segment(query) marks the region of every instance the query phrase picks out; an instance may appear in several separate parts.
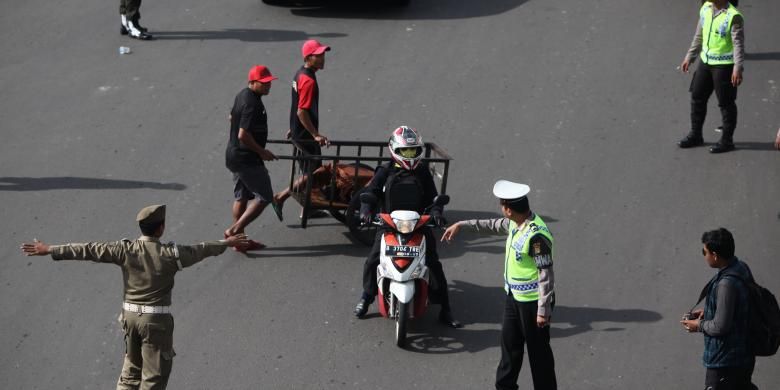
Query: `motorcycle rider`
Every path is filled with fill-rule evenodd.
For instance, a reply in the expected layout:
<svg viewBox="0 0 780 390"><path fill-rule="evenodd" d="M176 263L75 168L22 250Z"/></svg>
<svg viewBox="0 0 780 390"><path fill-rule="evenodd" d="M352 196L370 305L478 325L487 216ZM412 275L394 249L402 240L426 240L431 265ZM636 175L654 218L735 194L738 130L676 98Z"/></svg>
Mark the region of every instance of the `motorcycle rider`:
<svg viewBox="0 0 780 390"><path fill-rule="evenodd" d="M438 194L434 181L427 164L421 162L424 150L424 144L418 132L411 127L401 126L393 131L389 141L389 148L393 161L380 165L365 190L374 194L380 202L384 213L389 213L396 210L412 210L422 214ZM426 240L426 253L425 262L431 272L430 301L441 305L439 321L453 328L460 328L462 324L453 318L449 302L446 278L436 250L436 240L430 227L422 227ZM354 310L354 315L359 318L363 318L378 292L377 279L377 268L380 262L380 249L383 232L381 228L377 233L373 246L364 264L363 279L363 293ZM433 206L428 213L436 226L443 226L442 206ZM369 204L362 203L360 215L361 223L370 223L374 211Z"/></svg>

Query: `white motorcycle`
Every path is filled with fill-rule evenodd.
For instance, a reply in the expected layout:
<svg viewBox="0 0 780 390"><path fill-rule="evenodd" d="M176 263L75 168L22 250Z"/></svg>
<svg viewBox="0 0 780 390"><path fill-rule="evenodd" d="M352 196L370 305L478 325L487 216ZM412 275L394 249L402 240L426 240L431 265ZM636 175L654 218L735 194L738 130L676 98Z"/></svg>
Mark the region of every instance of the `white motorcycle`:
<svg viewBox="0 0 780 390"><path fill-rule="evenodd" d="M434 200L434 204L426 209L423 215L410 210L396 210L389 214L380 212L372 223L384 229L380 249L380 262L377 268L378 293L377 300L380 314L386 318L396 319L395 341L397 346L403 348L406 344L407 327L409 319L421 317L425 312L428 302L429 269L426 265L426 240L423 230L425 226L434 227L432 217L426 213L434 206L443 206L449 203L450 198L446 195L439 195ZM364 193L360 195L360 201L375 207L377 200L372 193Z"/></svg>

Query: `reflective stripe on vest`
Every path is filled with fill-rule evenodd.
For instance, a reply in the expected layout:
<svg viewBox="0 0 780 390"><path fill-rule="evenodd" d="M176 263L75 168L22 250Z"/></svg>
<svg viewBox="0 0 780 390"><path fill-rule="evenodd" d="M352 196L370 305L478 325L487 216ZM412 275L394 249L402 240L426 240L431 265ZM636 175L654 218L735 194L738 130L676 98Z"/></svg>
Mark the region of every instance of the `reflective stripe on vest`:
<svg viewBox="0 0 780 390"><path fill-rule="evenodd" d="M540 234L552 242L553 238L545 223L539 216L535 215L533 220L519 228L515 222L510 221L510 233L506 242L505 268L504 275L504 288L507 293L511 292L515 300L523 302L539 300L539 273L534 259L529 254L530 238L536 234Z"/></svg>
<svg viewBox="0 0 780 390"><path fill-rule="evenodd" d="M733 44L731 36L731 29L733 18L737 15L742 15L734 6L729 3L726 11L713 18L714 7L711 2L705 2L700 11L700 22L702 26L702 50L700 56L703 62L710 65L725 65L734 64L733 51Z"/></svg>

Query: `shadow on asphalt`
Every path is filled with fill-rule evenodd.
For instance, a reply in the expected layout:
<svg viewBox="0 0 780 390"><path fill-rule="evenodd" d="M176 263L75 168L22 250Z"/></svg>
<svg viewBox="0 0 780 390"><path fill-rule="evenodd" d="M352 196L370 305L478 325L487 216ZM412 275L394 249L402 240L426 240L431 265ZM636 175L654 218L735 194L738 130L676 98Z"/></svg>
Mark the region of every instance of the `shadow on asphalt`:
<svg viewBox="0 0 780 390"><path fill-rule="evenodd" d="M164 183L141 181L111 179L76 177L69 177L0 177L0 191L38 191L72 189L136 189L147 188L152 189L181 191L187 188L184 184L176 183Z"/></svg>
<svg viewBox="0 0 780 390"><path fill-rule="evenodd" d="M439 309L437 305L430 307L424 317L411 322L408 339L408 351L430 354L442 354L466 352L477 352L485 349L499 346L500 338L500 325L502 321L504 300L504 289L499 286L480 286L468 282L456 280L450 282L450 293L454 314L466 327L456 330L445 327L436 321ZM612 309L588 307L555 306L553 314L551 338L569 337L588 332L611 332L624 330L626 324L657 322L663 318L659 313L641 309ZM593 328L595 323L606 323L608 327ZM496 329L469 329L486 325Z"/></svg>
<svg viewBox="0 0 780 390"><path fill-rule="evenodd" d="M309 34L303 31L287 30L255 29L224 29L222 30L186 31L154 31L154 38L160 40L235 40L247 42L272 42L303 41L315 38L335 38L346 37L348 34L338 33L329 33Z"/></svg>
<svg viewBox="0 0 780 390"><path fill-rule="evenodd" d="M764 52L754 53L750 52L745 54L745 59L751 61L775 60L780 60L780 52Z"/></svg>
<svg viewBox="0 0 780 390"><path fill-rule="evenodd" d="M394 5L392 1L329 0L284 1L274 1L281 5L290 3L292 13L297 16L320 18L407 20L436 20L474 18L502 14L520 6L529 0L411 0L409 5L405 7Z"/></svg>
<svg viewBox="0 0 780 390"><path fill-rule="evenodd" d="M749 151L776 151L775 147L773 142L745 142L735 141L736 151L744 150Z"/></svg>
<svg viewBox="0 0 780 390"><path fill-rule="evenodd" d="M280 247L270 246L260 251L247 253L245 257L252 258L299 258L303 260L310 258L325 256L342 256L359 258L361 263L366 256L370 248L366 247L361 244L347 245L343 244L333 244L306 246L296 246Z"/></svg>

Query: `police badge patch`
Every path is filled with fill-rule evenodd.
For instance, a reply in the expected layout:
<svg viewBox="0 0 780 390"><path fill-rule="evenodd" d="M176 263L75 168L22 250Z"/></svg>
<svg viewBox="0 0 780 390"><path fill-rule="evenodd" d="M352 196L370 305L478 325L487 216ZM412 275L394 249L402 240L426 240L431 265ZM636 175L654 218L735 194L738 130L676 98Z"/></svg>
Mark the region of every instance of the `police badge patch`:
<svg viewBox="0 0 780 390"><path fill-rule="evenodd" d="M532 244L533 250L534 255L538 255L541 254L541 242L536 242Z"/></svg>

